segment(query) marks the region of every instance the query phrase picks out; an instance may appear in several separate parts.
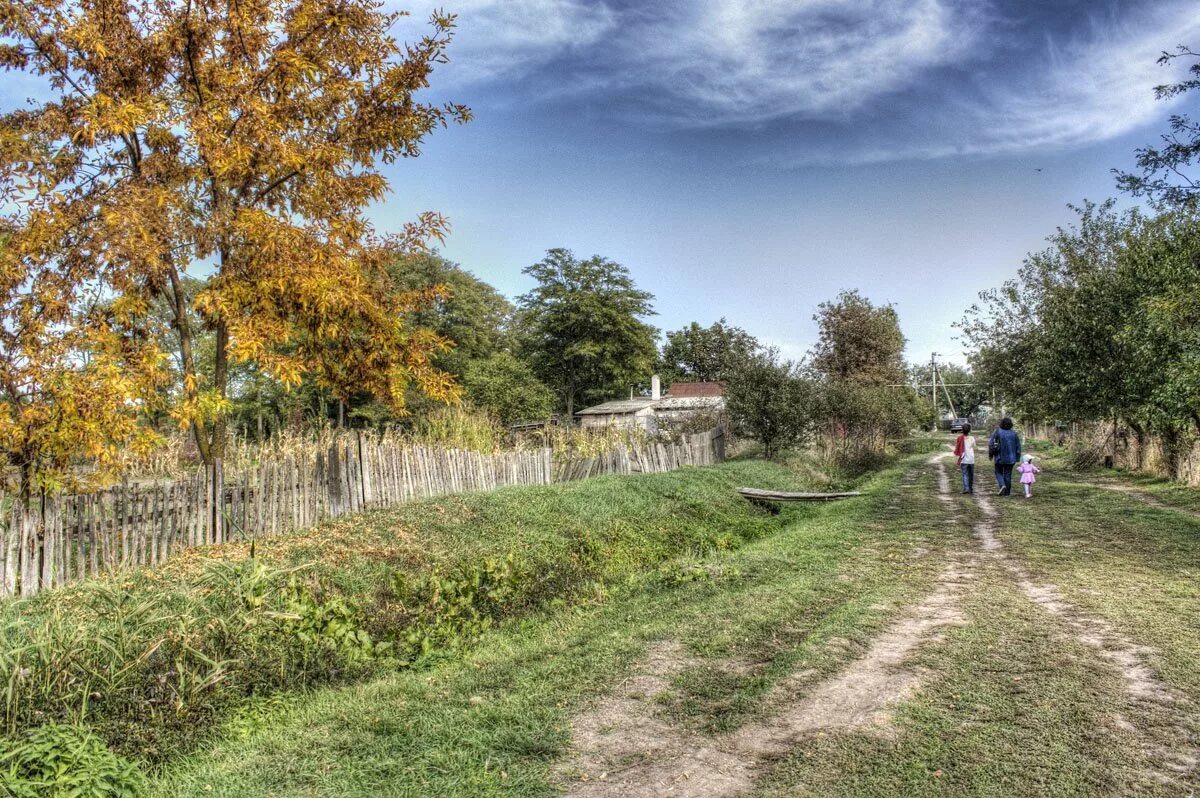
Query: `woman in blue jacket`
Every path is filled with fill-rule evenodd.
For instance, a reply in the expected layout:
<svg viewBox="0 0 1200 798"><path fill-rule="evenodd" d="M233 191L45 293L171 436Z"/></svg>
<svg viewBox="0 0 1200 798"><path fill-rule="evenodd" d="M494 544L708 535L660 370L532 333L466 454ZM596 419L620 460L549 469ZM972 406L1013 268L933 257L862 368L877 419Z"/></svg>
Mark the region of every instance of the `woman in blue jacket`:
<svg viewBox="0 0 1200 798"><path fill-rule="evenodd" d="M1019 436L1013 429L1013 422L1010 417L1006 417L1001 420L999 428L994 431L989 441L989 457L994 460L995 472L999 490L999 495L1011 495L1012 475L1014 466L1021 460L1021 441Z"/></svg>

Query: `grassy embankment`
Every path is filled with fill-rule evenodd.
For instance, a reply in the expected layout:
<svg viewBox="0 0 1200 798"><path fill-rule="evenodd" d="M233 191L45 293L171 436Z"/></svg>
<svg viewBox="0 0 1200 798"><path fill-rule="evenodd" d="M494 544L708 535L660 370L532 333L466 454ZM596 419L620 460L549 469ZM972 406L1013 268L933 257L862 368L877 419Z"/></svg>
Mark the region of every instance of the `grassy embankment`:
<svg viewBox="0 0 1200 798"><path fill-rule="evenodd" d="M839 504L794 506L776 519L776 534L760 535L743 546L717 547L673 560L626 581L601 599L502 623L462 657L427 670L400 672L350 687L320 690L269 708L231 726L210 746L169 767L154 787L159 795L555 795L553 767L570 744L571 717L594 696L607 691L656 639L678 640L699 661L679 674L676 695L663 698L663 709L679 723L703 733L724 731L772 710L763 699L782 678L803 667L819 679L860 654L887 620L930 587L950 546L966 532L945 522L944 509L901 479L929 480L912 474L912 462L868 478L869 497ZM773 469L763 464L730 464L714 471L736 470L744 483L752 466L758 482ZM732 671L722 666L731 659L747 666ZM690 485L700 472L678 475Z"/></svg>
<svg viewBox="0 0 1200 798"><path fill-rule="evenodd" d="M646 477L596 479L580 483L451 497L343 519L297 535L259 542L255 547L238 543L187 552L158 569L91 582L0 607L0 683L5 684L4 731L13 740L49 723L76 724L96 733L113 749L151 770L187 751L217 723L245 724L281 696L340 682L358 682L399 671L428 672L442 661L453 661L494 624L543 612L565 612L601 604L622 593L707 577L690 562L711 552L735 549L787 526L795 511L773 517L749 506L733 492L740 483L782 488L796 485L792 472L774 464L749 461Z"/></svg>
<svg viewBox="0 0 1200 798"><path fill-rule="evenodd" d="M969 533L979 510L963 496L952 514L936 498L936 471L917 458L866 479L867 498L831 505L792 507L776 518L759 513L732 496L737 483L786 486L792 473L758 461L656 476L451 499L352 519L280 543L258 557L275 567L310 561L323 582L322 601L345 593L363 602L360 627L382 642L393 629L425 628L434 644L429 655L401 668L404 635L392 635L396 649L356 672L320 674L303 690L274 691L272 697L213 706L200 747L183 756L184 744L165 750L149 790L165 795L552 795L562 783L573 718L619 683L655 640L678 640L691 658L653 710L694 734L718 734L780 713L780 680L802 669L813 684L862 654L889 620L930 590L945 562L977 552ZM1119 674L1061 622L1028 601L1005 568L983 558L961 600L967 625L945 632L918 649L923 686L896 709L888 731L829 732L798 741L792 753L760 773L760 795L909 795L1178 794L1155 781L1155 747L1174 743L1171 726L1195 717L1130 703ZM1126 636L1154 648L1153 663L1171 686L1200 705L1197 635L1200 601L1195 588L1200 549L1195 519L1089 484L1097 477L1062 473L1052 459L1035 501L1000 502L996 533L1035 579L1053 583L1082 611L1108 620ZM380 588L396 570L414 574L435 564L500 562L511 552L525 578L495 580L500 602L482 602L492 627L458 620L441 636L422 612L400 611ZM200 559L187 556L134 590L179 590L158 583L201 572ZM214 553L236 562L247 553L231 546Z"/></svg>

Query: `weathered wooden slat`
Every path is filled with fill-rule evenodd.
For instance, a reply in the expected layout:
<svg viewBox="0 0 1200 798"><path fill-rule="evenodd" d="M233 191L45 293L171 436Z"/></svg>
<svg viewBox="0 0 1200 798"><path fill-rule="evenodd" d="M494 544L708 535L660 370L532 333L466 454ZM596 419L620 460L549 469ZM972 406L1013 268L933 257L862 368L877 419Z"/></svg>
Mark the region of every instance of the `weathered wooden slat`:
<svg viewBox="0 0 1200 798"><path fill-rule="evenodd" d="M748 499L763 501L786 502L806 502L829 501L865 495L861 492L856 491L825 493L776 491L743 487L738 489L738 493Z"/></svg>

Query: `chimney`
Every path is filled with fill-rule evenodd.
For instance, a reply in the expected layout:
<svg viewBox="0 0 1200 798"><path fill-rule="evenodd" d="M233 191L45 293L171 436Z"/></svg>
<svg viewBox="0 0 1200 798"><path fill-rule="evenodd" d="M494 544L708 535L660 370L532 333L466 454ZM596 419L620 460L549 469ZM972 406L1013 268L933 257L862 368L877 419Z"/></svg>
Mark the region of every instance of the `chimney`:
<svg viewBox="0 0 1200 798"><path fill-rule="evenodd" d="M653 374L651 380L651 398L656 401L661 399L661 383L659 375Z"/></svg>

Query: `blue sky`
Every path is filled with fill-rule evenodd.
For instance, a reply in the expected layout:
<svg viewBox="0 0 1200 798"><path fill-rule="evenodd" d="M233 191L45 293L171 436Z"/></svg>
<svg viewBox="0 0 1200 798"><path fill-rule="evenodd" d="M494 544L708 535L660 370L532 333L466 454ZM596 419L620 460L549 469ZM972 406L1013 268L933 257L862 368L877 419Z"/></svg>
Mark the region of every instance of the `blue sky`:
<svg viewBox="0 0 1200 798"><path fill-rule="evenodd" d="M447 0L445 8L459 15L459 32L428 96L468 103L477 117L469 125L434 134L421 157L389 167L395 194L373 214L385 230L428 208L446 213L454 226L443 253L513 297L529 287L520 270L556 245L619 260L656 299L655 324L664 329L725 317L792 356L801 356L814 340L813 310L819 302L848 287L898 307L912 359L926 359L933 350L961 360L951 327L979 292L1012 276L1024 255L1072 216L1066 203L1114 195L1111 167L1131 168L1136 147L1153 142L1182 105L1154 101L1152 88L1174 74L1154 62L1161 51L1187 42L1200 47L1200 7L1194 2L960 2L956 0L699 0L692 2L629 2L621 0ZM420 30L430 8L392 1L413 14L398 30L409 38Z"/></svg>
<svg viewBox="0 0 1200 798"><path fill-rule="evenodd" d="M555 246L609 257L629 267L639 285L656 295L654 324L665 330L725 317L792 357L801 357L814 341L816 304L850 287L898 308L912 360L926 360L932 350L955 362L964 359L952 328L979 293L1013 275L1024 255L1073 217L1066 204L1115 194L1111 168L1132 168L1135 148L1155 142L1169 118L1196 101L1156 102L1152 89L1183 70L1156 65L1158 54L1183 43L1200 48L1200 3L1193 0L637 0L437 0L437 5L458 14L458 33L425 98L470 104L474 121L430 136L421 157L386 166L394 194L371 212L378 228L393 231L425 209L444 213L453 226L442 252L514 298L531 286L520 271ZM408 11L395 34L411 41L426 31L432 0L384 0L388 9ZM38 93L38 81L8 72L0 93L5 108Z"/></svg>

